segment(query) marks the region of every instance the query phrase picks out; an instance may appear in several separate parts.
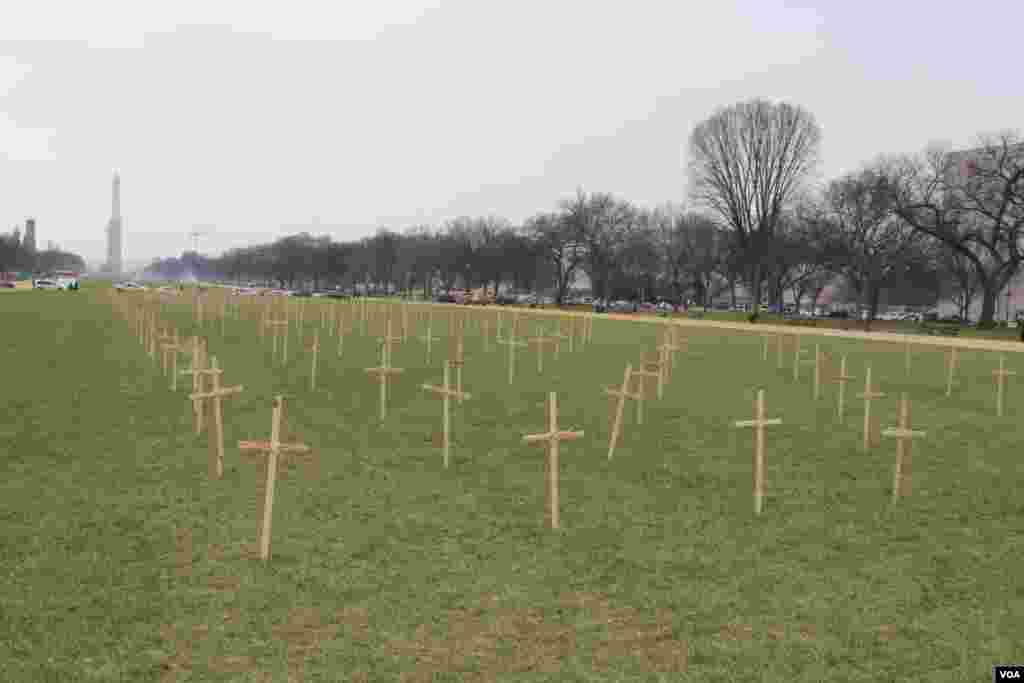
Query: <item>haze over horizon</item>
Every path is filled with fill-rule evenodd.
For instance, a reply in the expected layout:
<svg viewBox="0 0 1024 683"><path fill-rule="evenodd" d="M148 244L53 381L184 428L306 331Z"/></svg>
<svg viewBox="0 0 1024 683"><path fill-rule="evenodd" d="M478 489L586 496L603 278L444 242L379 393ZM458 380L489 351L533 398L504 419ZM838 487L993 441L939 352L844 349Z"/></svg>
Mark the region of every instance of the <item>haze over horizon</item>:
<svg viewBox="0 0 1024 683"><path fill-rule="evenodd" d="M981 2L939 9L932 3L737 1L688 10L679 3L499 3L407 1L343 10L330 3L181 3L156 7L120 2L37 2L6 10L0 30L0 231L36 217L39 244L52 241L92 262L103 261L113 171L121 172L126 264L181 254L194 225L212 226L199 248L210 254L300 231L317 217L334 239L358 239L382 227L435 226L460 215L500 215L517 223L577 190L609 192L644 206L685 200L686 141L694 125L724 105L757 97L793 102L812 112L823 129L822 177L832 178L884 153L914 153L936 139L963 148L978 134L1020 126L1024 113L1014 50L1024 11L1018 3Z"/></svg>

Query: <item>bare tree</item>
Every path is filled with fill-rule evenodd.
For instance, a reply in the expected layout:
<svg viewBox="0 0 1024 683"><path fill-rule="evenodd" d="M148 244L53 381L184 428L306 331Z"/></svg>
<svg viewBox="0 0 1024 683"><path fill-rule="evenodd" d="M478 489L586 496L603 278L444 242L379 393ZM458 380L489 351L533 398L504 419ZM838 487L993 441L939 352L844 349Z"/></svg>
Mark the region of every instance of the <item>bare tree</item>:
<svg viewBox="0 0 1024 683"><path fill-rule="evenodd" d="M978 148L954 154L934 148L926 152L924 160L908 160L894 178L891 188L898 215L919 231L937 239L962 256L973 268L982 297L982 308L978 323L979 327L991 327L994 323L997 297L1021 268L1024 257L1024 144L1018 134L1004 133L999 135L982 137Z"/></svg>
<svg viewBox="0 0 1024 683"><path fill-rule="evenodd" d="M588 195L578 188L574 199L560 201L559 208L564 224L569 233L576 236L585 244L584 259L581 265L590 277L595 296L604 299L607 295L608 283L617 267L616 254L626 239L627 233L634 227L639 213L630 203L616 198L609 193L596 193Z"/></svg>
<svg viewBox="0 0 1024 683"><path fill-rule="evenodd" d="M586 256L586 245L581 220L566 220L565 215L557 213L541 213L527 220L527 227L536 243L540 257L550 268L555 284L557 305L561 305L576 274L583 264Z"/></svg>
<svg viewBox="0 0 1024 683"><path fill-rule="evenodd" d="M733 105L720 110L696 126L690 137L690 163L691 191L695 199L715 211L732 230L748 271L755 317L760 303L765 264L761 256L773 240L781 214L800 193L817 164L821 138L820 129L811 114L800 107L786 103L773 103L759 99Z"/></svg>
<svg viewBox="0 0 1024 683"><path fill-rule="evenodd" d="M818 225L827 225L828 254L833 266L846 278L857 293L867 311L864 328L869 329L877 314L881 292L889 281L900 274L917 254L923 240L922 233L915 231L897 216L891 194L888 190L892 165L888 162L881 160L856 173L845 176L830 183L825 193L824 199L827 216L819 217Z"/></svg>

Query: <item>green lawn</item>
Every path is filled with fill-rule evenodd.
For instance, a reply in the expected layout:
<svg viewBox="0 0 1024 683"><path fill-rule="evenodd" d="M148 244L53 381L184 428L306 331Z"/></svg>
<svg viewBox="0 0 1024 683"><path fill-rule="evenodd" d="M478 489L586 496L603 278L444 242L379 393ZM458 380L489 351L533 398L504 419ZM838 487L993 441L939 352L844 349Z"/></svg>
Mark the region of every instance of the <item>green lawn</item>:
<svg viewBox="0 0 1024 683"><path fill-rule="evenodd" d="M209 625L178 681L257 680L255 675L211 672L211 657L247 654L276 681L286 681L286 644L273 633L294 608L315 608L340 629L306 659L306 681L397 680L418 665L403 641L419 640L439 660L446 641L468 655L460 662L440 661L436 681L987 681L993 664L1024 662L1024 468L1018 387L1009 386L1007 417L995 418L991 355L961 352L960 386L946 399L943 354L931 349L914 354L912 382L905 379L903 350L872 351L873 373L889 396L878 404L885 426L894 425L898 393L909 392L914 427L928 432L914 447L913 493L895 505L889 499L896 445L889 439L868 455L859 450L864 343L822 340L823 351L848 353L853 382L845 425L836 421L833 385L814 406L808 369L795 385L788 352L784 371L760 360L760 337L694 333L662 400L648 404L642 429L629 417L614 461L607 461L608 404L601 387L620 382L624 365L654 348L657 325L598 319L592 346L545 361L546 378L538 378L533 350L519 354L515 387L507 386L504 347L485 353L479 336L467 337L465 389L474 396L455 412L456 448L448 471L428 438L440 428L441 404L418 386L439 381L447 342L437 344L431 368L424 368L424 345L412 339L395 351L394 365L407 369L394 388L386 425L377 421L378 393L363 369L377 364L373 339L351 336L339 361L333 337L324 337L318 391L308 391L309 357L292 337L290 367L275 369L252 321L228 321L226 339L215 324L205 330L228 384L244 384L245 393L226 402L227 472L220 482L208 479L206 437L194 437L184 381L176 395L138 343L133 325L121 320L93 286L77 293L39 292L0 298L3 395L0 416L0 681L155 681L170 650L159 629ZM286 395L289 440L310 443L319 455L319 478L306 478L300 465L278 485L271 561L266 565L241 557L241 547L256 541L256 466L239 458L237 440L269 438L272 395ZM603 658L614 620L651 624L668 609L672 639L687 641L688 672L659 673L637 656ZM544 454L520 439L545 427L544 399L558 391L561 428L587 432L561 449L561 533L544 528ZM753 516L751 493L752 433L730 425L751 416L758 387L767 391L768 416L784 420L768 431L766 512ZM193 529L194 569L180 578L174 568L176 526ZM242 583L237 593L209 590L209 577L237 575ZM187 309L170 305L165 315L187 334L193 329ZM344 609L368 613L365 630L338 621ZM450 622L451 610L480 610L476 626ZM552 654L557 626L575 647ZM751 626L750 637L724 638L729 624ZM1024 376L1020 355L1008 363Z"/></svg>

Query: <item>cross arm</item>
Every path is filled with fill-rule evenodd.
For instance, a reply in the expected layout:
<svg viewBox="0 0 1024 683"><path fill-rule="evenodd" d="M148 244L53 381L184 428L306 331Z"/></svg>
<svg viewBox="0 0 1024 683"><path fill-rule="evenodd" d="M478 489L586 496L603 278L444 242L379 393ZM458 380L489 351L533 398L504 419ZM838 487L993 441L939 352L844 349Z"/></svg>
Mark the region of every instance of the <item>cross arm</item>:
<svg viewBox="0 0 1024 683"><path fill-rule="evenodd" d="M455 398L470 399L471 397L470 393L461 392L444 387L424 384L422 384L421 388L441 396L445 396L446 395Z"/></svg>
<svg viewBox="0 0 1024 683"><path fill-rule="evenodd" d="M766 419L764 420L750 420L738 421L733 424L736 427L772 426L783 424L781 419Z"/></svg>
<svg viewBox="0 0 1024 683"><path fill-rule="evenodd" d="M883 436L899 438L907 438L922 437L926 436L926 432L900 428L890 428L882 432Z"/></svg>
<svg viewBox="0 0 1024 683"><path fill-rule="evenodd" d="M238 441L238 449L245 450L268 451L272 450L272 444L268 441ZM278 450L282 453L302 453L312 451L310 447L304 444L278 444Z"/></svg>
<svg viewBox="0 0 1024 683"><path fill-rule="evenodd" d="M195 393L188 396L189 400L204 399L241 393L245 388L241 386L223 388L215 391L204 393Z"/></svg>

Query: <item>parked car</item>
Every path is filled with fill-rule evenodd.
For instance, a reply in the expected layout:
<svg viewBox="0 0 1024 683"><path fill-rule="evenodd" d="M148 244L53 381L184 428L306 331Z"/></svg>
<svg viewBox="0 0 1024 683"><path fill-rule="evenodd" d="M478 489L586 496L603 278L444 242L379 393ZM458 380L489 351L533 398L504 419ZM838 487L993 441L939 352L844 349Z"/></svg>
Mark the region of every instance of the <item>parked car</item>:
<svg viewBox="0 0 1024 683"><path fill-rule="evenodd" d="M147 291L148 288L140 284L133 282L123 282L115 285L115 289L120 292L129 291Z"/></svg>
<svg viewBox="0 0 1024 683"><path fill-rule="evenodd" d="M514 295L506 294L499 294L495 299L495 303L499 305L510 305L516 303L516 299Z"/></svg>
<svg viewBox="0 0 1024 683"><path fill-rule="evenodd" d="M40 279L36 280L33 280L33 289L53 290L57 290L61 289L61 288L56 281L47 279Z"/></svg>
<svg viewBox="0 0 1024 683"><path fill-rule="evenodd" d="M314 292L309 289L302 289L291 292L291 296L305 298L309 298L313 296Z"/></svg>

